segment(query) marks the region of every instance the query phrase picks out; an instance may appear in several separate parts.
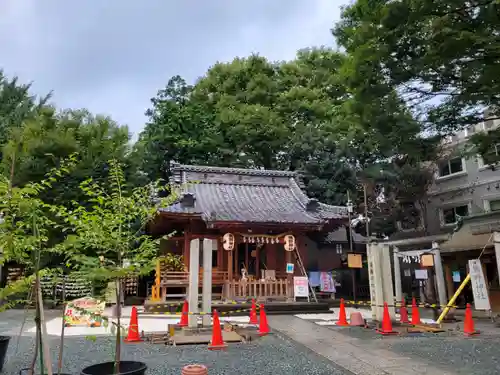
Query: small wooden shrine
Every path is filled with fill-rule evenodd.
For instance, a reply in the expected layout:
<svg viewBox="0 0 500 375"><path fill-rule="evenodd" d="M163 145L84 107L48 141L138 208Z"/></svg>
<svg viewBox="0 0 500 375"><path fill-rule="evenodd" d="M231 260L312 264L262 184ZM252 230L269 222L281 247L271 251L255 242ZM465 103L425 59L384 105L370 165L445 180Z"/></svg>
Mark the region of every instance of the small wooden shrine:
<svg viewBox="0 0 500 375"><path fill-rule="evenodd" d="M293 298L293 275L302 276L299 258L307 259L307 236L313 232L329 232L347 223L347 208L327 205L310 198L304 193L300 176L294 172L197 166L176 164L172 168L171 185L180 191L178 201L168 207L162 208L159 216L149 226L150 233L157 235L174 234L161 244L161 256L170 253L183 256L184 270L170 271L158 260L156 279L151 288L151 300L162 301L173 298L184 298L187 292L189 272L190 242L194 239L211 239L211 247L200 249L200 259L202 251L212 251L212 278L213 294L224 299L236 299L250 296L265 299ZM200 266L199 282L201 286L203 273Z"/></svg>

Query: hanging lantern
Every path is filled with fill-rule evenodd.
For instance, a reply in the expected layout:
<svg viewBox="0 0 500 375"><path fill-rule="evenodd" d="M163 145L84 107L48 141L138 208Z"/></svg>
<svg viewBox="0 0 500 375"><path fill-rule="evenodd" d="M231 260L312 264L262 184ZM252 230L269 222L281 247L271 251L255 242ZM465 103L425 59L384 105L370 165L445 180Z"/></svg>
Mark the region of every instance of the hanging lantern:
<svg viewBox="0 0 500 375"><path fill-rule="evenodd" d="M232 251L234 248L235 243L235 239L234 235L230 233L226 233L223 237L223 248L228 251Z"/></svg>
<svg viewBox="0 0 500 375"><path fill-rule="evenodd" d="M295 241L295 237L292 235L286 235L284 238L284 246L285 250L290 252L294 250L296 245Z"/></svg>

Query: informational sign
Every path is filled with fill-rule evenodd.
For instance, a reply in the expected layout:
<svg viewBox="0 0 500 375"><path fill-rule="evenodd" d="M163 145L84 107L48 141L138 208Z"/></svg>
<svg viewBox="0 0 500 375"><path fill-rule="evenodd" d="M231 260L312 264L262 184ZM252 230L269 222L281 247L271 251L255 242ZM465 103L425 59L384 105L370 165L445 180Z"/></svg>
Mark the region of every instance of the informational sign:
<svg viewBox="0 0 500 375"><path fill-rule="evenodd" d="M476 259L472 260L469 260L469 270L471 278L471 282L474 300L474 306L476 310L491 310L491 304L490 306L489 296L481 263L480 259Z"/></svg>
<svg viewBox="0 0 500 375"><path fill-rule="evenodd" d="M289 274L293 274L294 272L294 264L292 263L287 263L286 266L286 273Z"/></svg>
<svg viewBox="0 0 500 375"><path fill-rule="evenodd" d="M354 254L348 253L350 254L347 254L348 267L351 268L362 268L362 255L360 254Z"/></svg>
<svg viewBox="0 0 500 375"><path fill-rule="evenodd" d="M415 270L415 279L420 280L427 280L428 278L428 274L427 269L420 270L416 269L418 270Z"/></svg>
<svg viewBox="0 0 500 375"><path fill-rule="evenodd" d="M83 325L93 326L98 326L101 324L94 318L103 314L105 306L105 302L102 302L94 298L88 297L84 297L71 302L66 305L65 314L65 322L66 326Z"/></svg>
<svg viewBox="0 0 500 375"><path fill-rule="evenodd" d="M295 298L300 297L308 297L309 295L308 278L305 276L296 276L293 278L294 292L294 296Z"/></svg>
<svg viewBox="0 0 500 375"><path fill-rule="evenodd" d="M433 267L434 265L434 255L432 254L422 254L421 257L421 266L424 267Z"/></svg>
<svg viewBox="0 0 500 375"><path fill-rule="evenodd" d="M409 269L404 269L404 276L407 277L411 277L411 270Z"/></svg>
<svg viewBox="0 0 500 375"><path fill-rule="evenodd" d="M332 276L330 272L320 272L320 290L323 292L331 293L335 293L336 291L335 284Z"/></svg>
<svg viewBox="0 0 500 375"><path fill-rule="evenodd" d="M461 278L460 271L453 271L452 276L452 277L453 282L457 282L455 283L461 282Z"/></svg>

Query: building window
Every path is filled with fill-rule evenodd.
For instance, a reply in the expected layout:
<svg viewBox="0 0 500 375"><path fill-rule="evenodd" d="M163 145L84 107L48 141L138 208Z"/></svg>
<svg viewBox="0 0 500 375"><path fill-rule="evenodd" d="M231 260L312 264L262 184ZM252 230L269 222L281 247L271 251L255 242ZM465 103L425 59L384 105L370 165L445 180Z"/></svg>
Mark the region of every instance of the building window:
<svg viewBox="0 0 500 375"><path fill-rule="evenodd" d="M456 222L458 217L468 216L469 214L469 206L467 205L463 205L459 206L450 208L442 209L442 222L444 225L457 223Z"/></svg>
<svg viewBox="0 0 500 375"><path fill-rule="evenodd" d="M493 200L484 200L484 208L486 212L499 211L500 211L500 199L495 199Z"/></svg>
<svg viewBox="0 0 500 375"><path fill-rule="evenodd" d="M500 199L496 200L493 200L489 202L490 204L490 211L500 211Z"/></svg>
<svg viewBox="0 0 500 375"><path fill-rule="evenodd" d="M490 151L483 155L478 157L478 165L481 169L481 167L486 167L486 166L498 163L500 154L500 144L495 144Z"/></svg>
<svg viewBox="0 0 500 375"><path fill-rule="evenodd" d="M465 170L463 161L461 157L457 157L449 160L443 163L439 166L439 177L443 177L451 175L462 172Z"/></svg>

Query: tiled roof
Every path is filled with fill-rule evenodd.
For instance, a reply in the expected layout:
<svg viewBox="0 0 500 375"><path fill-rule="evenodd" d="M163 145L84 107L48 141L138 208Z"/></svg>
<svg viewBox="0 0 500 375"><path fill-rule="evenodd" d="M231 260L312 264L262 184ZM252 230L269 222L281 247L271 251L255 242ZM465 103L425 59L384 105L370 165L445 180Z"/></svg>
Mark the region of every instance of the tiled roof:
<svg viewBox="0 0 500 375"><path fill-rule="evenodd" d="M300 187L300 176L293 172L264 170L212 167L185 165L175 165L172 169L172 176L171 183L183 189L178 202L160 211L171 213L199 215L204 221L254 222L259 223L280 223L321 225L332 219L344 219L348 216L346 208L323 204L307 197Z"/></svg>
<svg viewBox="0 0 500 375"><path fill-rule="evenodd" d="M349 229L345 227L341 227L336 230L328 233L324 241L326 243L344 242L348 242L349 240L348 235L348 231ZM353 230L351 230L353 241L355 243L365 243L367 238L357 233Z"/></svg>

